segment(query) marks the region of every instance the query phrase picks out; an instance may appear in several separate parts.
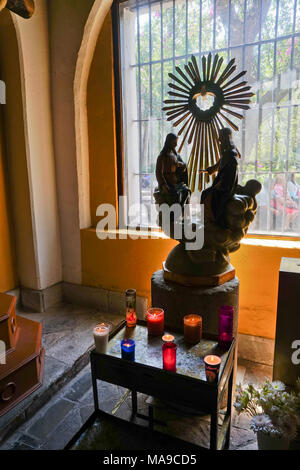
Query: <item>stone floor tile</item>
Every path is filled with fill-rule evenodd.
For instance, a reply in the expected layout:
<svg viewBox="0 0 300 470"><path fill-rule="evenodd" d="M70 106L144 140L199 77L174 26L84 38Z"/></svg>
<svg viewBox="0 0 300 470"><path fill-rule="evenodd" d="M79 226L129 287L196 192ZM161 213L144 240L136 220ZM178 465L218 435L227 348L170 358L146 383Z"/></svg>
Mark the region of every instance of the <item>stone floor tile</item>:
<svg viewBox="0 0 300 470"><path fill-rule="evenodd" d="M31 450L29 451L38 450L27 445L22 442L16 442L12 448L9 450L15 450L19 451L26 450Z"/></svg>
<svg viewBox="0 0 300 470"><path fill-rule="evenodd" d="M43 441L54 431L64 418L75 405L71 402L63 399L59 399L50 406L43 415L40 411L34 422L30 428L28 428L28 433L33 436L35 436Z"/></svg>
<svg viewBox="0 0 300 470"><path fill-rule="evenodd" d="M48 435L47 439L43 445L42 444L41 450L62 450L68 443L76 433L81 427L83 423L80 414L79 408L75 408L70 412L64 418L59 425L52 434Z"/></svg>
<svg viewBox="0 0 300 470"><path fill-rule="evenodd" d="M13 447L13 450L36 450L40 447L41 443L41 441L26 434L21 434L19 438L16 442Z"/></svg>
<svg viewBox="0 0 300 470"><path fill-rule="evenodd" d="M79 407L80 413L81 418L83 423L84 424L92 414L94 411L94 406L92 405L83 405Z"/></svg>
<svg viewBox="0 0 300 470"><path fill-rule="evenodd" d="M86 392L92 388L92 386L91 373L89 367L84 373L85 374L80 374L80 378L78 380L73 382L68 393L64 396L68 399L74 401L78 401Z"/></svg>

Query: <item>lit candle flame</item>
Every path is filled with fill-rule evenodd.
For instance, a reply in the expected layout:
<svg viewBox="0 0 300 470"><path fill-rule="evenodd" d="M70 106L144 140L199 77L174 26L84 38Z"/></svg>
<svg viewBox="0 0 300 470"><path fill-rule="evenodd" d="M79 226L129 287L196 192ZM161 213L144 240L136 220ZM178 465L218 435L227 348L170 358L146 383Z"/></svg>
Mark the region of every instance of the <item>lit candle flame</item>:
<svg viewBox="0 0 300 470"><path fill-rule="evenodd" d="M162 339L163 341L168 342L173 342L174 340L174 336L169 334L167 334L163 336Z"/></svg>
<svg viewBox="0 0 300 470"><path fill-rule="evenodd" d="M212 365L216 364L217 365L221 363L221 361L220 357L213 355L209 355L204 358L204 360L207 364Z"/></svg>

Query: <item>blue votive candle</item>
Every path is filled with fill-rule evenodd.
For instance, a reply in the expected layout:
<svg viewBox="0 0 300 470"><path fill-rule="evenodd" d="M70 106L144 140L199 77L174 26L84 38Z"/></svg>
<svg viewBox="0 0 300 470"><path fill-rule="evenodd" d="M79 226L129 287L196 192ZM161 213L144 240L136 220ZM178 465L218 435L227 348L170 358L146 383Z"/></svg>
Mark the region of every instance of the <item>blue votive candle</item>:
<svg viewBox="0 0 300 470"><path fill-rule="evenodd" d="M123 339L121 342L121 349L122 359L124 359L134 361L135 359L135 341L131 339Z"/></svg>

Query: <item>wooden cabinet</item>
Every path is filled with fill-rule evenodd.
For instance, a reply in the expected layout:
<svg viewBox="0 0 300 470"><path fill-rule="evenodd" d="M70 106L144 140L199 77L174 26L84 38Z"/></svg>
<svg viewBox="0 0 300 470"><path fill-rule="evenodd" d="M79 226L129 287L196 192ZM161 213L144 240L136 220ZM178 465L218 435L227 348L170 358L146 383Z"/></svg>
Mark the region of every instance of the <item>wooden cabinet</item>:
<svg viewBox="0 0 300 470"><path fill-rule="evenodd" d="M6 352L9 352L15 346L17 339L17 321L15 303L16 305L16 297L5 294L0 294L0 340L4 342L6 348Z"/></svg>
<svg viewBox="0 0 300 470"><path fill-rule="evenodd" d="M41 344L42 332L42 327L40 323L16 315L15 308L16 298L5 294L0 294L0 340L5 342L6 350L5 364L0 364L0 417L22 400L39 387L42 383L44 356L44 351Z"/></svg>

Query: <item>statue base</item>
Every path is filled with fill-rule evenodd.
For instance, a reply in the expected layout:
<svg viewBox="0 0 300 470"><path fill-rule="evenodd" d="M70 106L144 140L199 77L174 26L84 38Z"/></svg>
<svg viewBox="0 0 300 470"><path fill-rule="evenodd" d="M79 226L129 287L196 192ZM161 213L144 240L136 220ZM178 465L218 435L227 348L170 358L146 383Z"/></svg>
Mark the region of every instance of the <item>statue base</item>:
<svg viewBox="0 0 300 470"><path fill-rule="evenodd" d="M164 280L176 283L185 286L189 287L196 286L218 286L223 284L235 278L235 268L231 265L229 265L228 269L224 272L220 274L211 275L199 276L180 274L171 271L166 268L166 264L164 261L163 266L163 272Z"/></svg>
<svg viewBox="0 0 300 470"><path fill-rule="evenodd" d="M165 280L163 271L159 270L153 274L151 282L152 305L163 309L165 313L165 322L166 328L183 328L183 317L188 314L193 313L202 315L203 321L203 332L209 334L218 334L219 318L219 307L223 305L229 305L233 306L234 312L234 334L236 337L238 326L239 298L239 281L237 277L226 282L221 285L212 287L204 286L186 286Z"/></svg>

